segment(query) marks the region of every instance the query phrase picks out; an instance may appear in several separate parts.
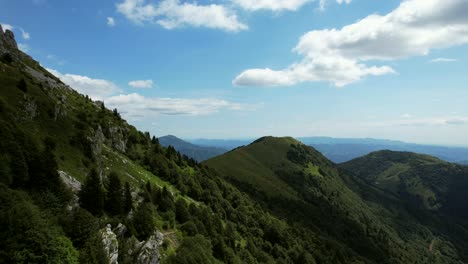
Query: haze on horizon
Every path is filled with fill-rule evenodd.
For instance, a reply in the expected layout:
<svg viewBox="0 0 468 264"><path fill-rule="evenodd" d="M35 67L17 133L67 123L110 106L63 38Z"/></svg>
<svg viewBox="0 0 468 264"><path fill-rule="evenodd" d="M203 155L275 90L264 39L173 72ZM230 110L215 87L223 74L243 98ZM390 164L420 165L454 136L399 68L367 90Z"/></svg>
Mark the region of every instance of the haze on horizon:
<svg viewBox="0 0 468 264"><path fill-rule="evenodd" d="M256 1L252 0L201 1L163 0L64 1L52 0L26 0L16 1L0 0L0 22L3 28L13 30L22 49L75 89L97 100L103 100L108 108L117 108L122 115L138 128L159 136L170 134L183 138L253 138L267 135L300 137L309 136L325 136L346 138L363 137L401 140L406 142L445 145L468 146L468 90L465 85L468 81L468 2L464 0L407 0L403 1L339 0Z"/></svg>

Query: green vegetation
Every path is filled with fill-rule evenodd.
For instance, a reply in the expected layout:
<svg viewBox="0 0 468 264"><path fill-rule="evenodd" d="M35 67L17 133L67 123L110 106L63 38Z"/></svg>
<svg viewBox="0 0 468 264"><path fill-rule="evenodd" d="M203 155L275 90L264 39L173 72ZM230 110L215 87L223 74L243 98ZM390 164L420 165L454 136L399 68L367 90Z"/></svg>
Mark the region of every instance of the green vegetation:
<svg viewBox="0 0 468 264"><path fill-rule="evenodd" d="M209 160L204 163L215 169L228 180L249 194L273 214L296 224L308 230L313 230L323 240L333 244L334 249L340 249L344 252L356 252L366 262L415 263L459 263L461 257L465 254L462 249L465 244L462 237L467 238L467 234L454 236L453 232L445 234L454 240L440 239L440 244L447 249L447 254L440 254L437 258L439 262L434 262L434 255L429 254L427 249L429 245L428 238L436 238L447 226L432 224L441 219L427 211L416 211L406 206L405 202L375 187L380 185L370 185L346 174L316 151L289 138L277 138L267 137L257 140L248 146L236 149L221 156ZM386 181L390 187L399 186L395 182L400 172L409 166L400 164L394 167L385 167L379 181ZM278 190L272 189L264 182L280 182L288 187ZM367 160L350 169L358 171L357 167L366 169ZM426 157L426 161L432 164L439 161L431 157ZM365 171L362 175L376 175L371 171ZM288 196L291 189L296 193L295 197ZM457 240L457 246L452 245ZM381 161L388 160L384 157Z"/></svg>
<svg viewBox="0 0 468 264"><path fill-rule="evenodd" d="M201 164L169 147L162 147L157 138L137 130L124 121L117 110L106 109L103 103L93 101L69 88L31 59L14 56L9 60L2 55L0 66L0 248L0 263L106 263L109 257L102 241L110 223L116 236L109 238L114 246L118 244L118 263L136 263L144 251L139 247L150 241L154 243L164 233L162 245L158 248L163 263L461 263L466 260L466 199L465 167L440 166L439 161L429 158L405 181L407 193L420 195L430 204L458 220L449 222L425 208L407 208L402 199L393 192L415 164L402 162L394 166L386 164L378 181L393 186L387 190L369 183L366 178L340 172L339 168L316 151L291 138L266 137ZM430 172L454 174L448 184ZM159 257L153 252L149 257ZM463 208L463 213L454 213Z"/></svg>

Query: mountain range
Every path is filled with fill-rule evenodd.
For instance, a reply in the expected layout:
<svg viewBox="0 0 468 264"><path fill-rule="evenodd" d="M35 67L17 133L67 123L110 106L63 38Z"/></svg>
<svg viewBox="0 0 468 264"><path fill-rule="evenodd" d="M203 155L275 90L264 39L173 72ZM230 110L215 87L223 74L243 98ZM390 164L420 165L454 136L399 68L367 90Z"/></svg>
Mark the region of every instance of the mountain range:
<svg viewBox="0 0 468 264"><path fill-rule="evenodd" d="M140 131L122 118L118 109L108 109L104 103L80 94L45 69L36 61L18 49L12 32L0 30L0 217L0 263L287 263L468 263L468 225L467 204L468 170L466 166L450 163L431 156L406 152L378 151L338 165L314 148L291 137L262 137L200 163L175 149L185 147L194 154L199 148L172 137L157 138L148 132ZM232 145L235 141L223 141L224 146Z"/></svg>
<svg viewBox="0 0 468 264"><path fill-rule="evenodd" d="M296 139L307 145L314 147L329 159L336 163L342 163L365 155L375 151L383 150L406 151L430 155L434 156L446 161L462 164L468 164L468 148L464 147L457 147L415 144L392 140L365 138L343 138L321 137L297 137ZM220 153L223 150L227 151L241 146L248 145L256 139L242 139L236 140L232 139L228 140L218 139L189 139L185 142L192 144L187 155L192 157L196 156L198 152L206 152L205 147L217 148ZM182 139L171 138L165 141L167 145L173 145L177 149L183 152L186 147L182 148L178 148ZM211 154L216 154L212 150ZM202 161L205 159L199 159Z"/></svg>

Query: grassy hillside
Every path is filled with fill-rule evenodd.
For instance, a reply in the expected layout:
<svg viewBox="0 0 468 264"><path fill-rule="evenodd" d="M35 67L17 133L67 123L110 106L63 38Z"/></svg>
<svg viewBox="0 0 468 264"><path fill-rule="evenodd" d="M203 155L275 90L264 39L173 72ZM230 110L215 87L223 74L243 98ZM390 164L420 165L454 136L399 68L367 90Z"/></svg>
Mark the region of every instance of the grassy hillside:
<svg viewBox="0 0 468 264"><path fill-rule="evenodd" d="M255 201L208 168L180 154L173 147L163 148L156 138L137 130L120 117L117 109L108 110L103 103L93 101L68 87L19 50L7 49L7 53L0 54L0 136L0 227L0 263L106 263L110 257L118 258L119 263L146 263L149 258L168 263L238 263L357 263L368 262L367 258L329 239L323 238L319 232L293 224L271 214ZM117 250L118 256L104 251L104 243ZM286 145L277 145L286 151ZM68 186L60 180L67 179ZM316 173L315 168L311 167L311 172ZM277 159L285 158L282 153ZM112 238L111 231L117 235ZM288 144L296 141L288 140Z"/></svg>
<svg viewBox="0 0 468 264"><path fill-rule="evenodd" d="M466 216L466 209L468 209L462 201L468 197L463 190L468 187L468 167L450 163L441 160L430 156L405 152L379 151L351 161L341 164L340 167L356 177L362 178L373 185L404 198L406 201L430 210L436 210L447 211Z"/></svg>
<svg viewBox="0 0 468 264"><path fill-rule="evenodd" d="M364 256L370 261L386 261L390 259L392 263L458 263L458 254L451 243L443 237L439 238L432 226L426 226L418 220L419 215L412 215L399 199L364 182L358 183L349 181L348 175L341 173L337 167L316 151L291 138L282 138L264 137L245 147L241 147L223 155L206 161L205 164L215 169L260 202L273 213L286 219L293 221L313 230L318 230L321 235L327 239L336 241L343 247L348 248ZM432 240L437 240L440 247L445 253L438 252L437 257L426 250ZM428 156L428 160L437 160Z"/></svg>

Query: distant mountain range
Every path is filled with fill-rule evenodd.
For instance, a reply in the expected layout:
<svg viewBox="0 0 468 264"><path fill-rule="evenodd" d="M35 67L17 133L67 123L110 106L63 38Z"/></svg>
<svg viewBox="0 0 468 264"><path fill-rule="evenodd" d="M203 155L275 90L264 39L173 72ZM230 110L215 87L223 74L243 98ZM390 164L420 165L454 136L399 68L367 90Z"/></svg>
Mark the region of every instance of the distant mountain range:
<svg viewBox="0 0 468 264"><path fill-rule="evenodd" d="M226 148L207 146L201 146L193 144L176 137L172 135L168 135L159 138L159 143L165 147L172 146L179 152L200 162L208 159L222 154L230 150Z"/></svg>
<svg viewBox="0 0 468 264"><path fill-rule="evenodd" d="M365 138L342 138L320 137L298 137L296 139L307 145L314 147L329 159L336 163L346 162L355 158L363 156L372 152L381 150L406 151L434 156L446 161L468 165L468 148L460 147L455 147L415 144L392 140ZM195 139L187 141L193 144L206 147L216 147L229 150L252 143L254 139L231 140L213 139Z"/></svg>

